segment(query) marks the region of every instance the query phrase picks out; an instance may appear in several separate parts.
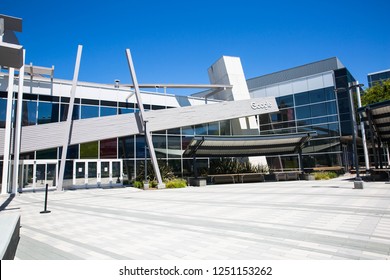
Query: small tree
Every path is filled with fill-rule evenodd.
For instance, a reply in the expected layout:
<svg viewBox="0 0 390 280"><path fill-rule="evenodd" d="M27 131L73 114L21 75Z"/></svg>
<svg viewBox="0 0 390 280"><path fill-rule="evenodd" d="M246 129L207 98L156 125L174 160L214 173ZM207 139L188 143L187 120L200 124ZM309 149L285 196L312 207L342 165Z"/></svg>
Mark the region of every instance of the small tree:
<svg viewBox="0 0 390 280"><path fill-rule="evenodd" d="M365 106L374 103L390 100L390 80L386 80L388 81L378 82L376 83L371 87L365 90L364 94L362 96L362 105Z"/></svg>

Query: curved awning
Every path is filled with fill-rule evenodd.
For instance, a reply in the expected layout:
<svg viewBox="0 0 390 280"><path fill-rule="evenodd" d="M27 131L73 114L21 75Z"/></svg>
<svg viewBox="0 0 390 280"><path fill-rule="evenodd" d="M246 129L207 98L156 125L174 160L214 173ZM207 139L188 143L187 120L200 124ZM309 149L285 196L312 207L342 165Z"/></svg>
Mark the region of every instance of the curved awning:
<svg viewBox="0 0 390 280"><path fill-rule="evenodd" d="M305 142L309 140L312 137L318 134L314 132L276 135L256 136L195 136L191 141L184 152L182 156L190 157L194 156L199 157L234 157L257 156L277 155L298 153L302 148Z"/></svg>

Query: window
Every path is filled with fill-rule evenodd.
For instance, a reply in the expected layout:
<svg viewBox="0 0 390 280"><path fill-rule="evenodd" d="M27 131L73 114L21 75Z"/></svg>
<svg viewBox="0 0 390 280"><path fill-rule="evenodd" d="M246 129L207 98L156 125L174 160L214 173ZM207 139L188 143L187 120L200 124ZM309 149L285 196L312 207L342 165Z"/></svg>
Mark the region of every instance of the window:
<svg viewBox="0 0 390 280"><path fill-rule="evenodd" d="M98 117L99 115L99 107L97 106L81 105L81 119L84 119Z"/></svg>
<svg viewBox="0 0 390 280"><path fill-rule="evenodd" d="M117 158L117 149L118 145L117 142L117 138L115 138L113 139L101 140L100 143L100 158L103 159L113 158Z"/></svg>
<svg viewBox="0 0 390 280"><path fill-rule="evenodd" d="M318 117L327 115L326 108L326 104L322 103L317 104L311 105L311 117Z"/></svg>
<svg viewBox="0 0 390 280"><path fill-rule="evenodd" d="M168 157L171 158L180 158L182 153L181 146L181 137L179 136L168 136Z"/></svg>
<svg viewBox="0 0 390 280"><path fill-rule="evenodd" d="M58 122L59 112L59 104L57 103L39 102L38 105L38 124L44 124L49 123Z"/></svg>
<svg viewBox="0 0 390 280"><path fill-rule="evenodd" d="M6 118L6 111L7 103L7 99L4 99L0 98L0 128L5 128Z"/></svg>
<svg viewBox="0 0 390 280"><path fill-rule="evenodd" d="M24 126L35 125L36 123L37 106L37 102L35 101L23 101L22 108L22 125Z"/></svg>
<svg viewBox="0 0 390 280"><path fill-rule="evenodd" d="M308 92L302 92L304 93L295 94L295 104L296 106L309 104L309 96Z"/></svg>
<svg viewBox="0 0 390 280"><path fill-rule="evenodd" d="M321 102L326 100L326 96L324 90L325 89L318 89L309 92L310 102L313 103Z"/></svg>
<svg viewBox="0 0 390 280"><path fill-rule="evenodd" d="M113 107L100 107L100 115L101 117L105 116L109 116L116 115L117 113L117 109Z"/></svg>
<svg viewBox="0 0 390 280"><path fill-rule="evenodd" d="M94 141L96 142L92 142L80 144L80 159L97 159L98 157L98 141Z"/></svg>
<svg viewBox="0 0 390 280"><path fill-rule="evenodd" d="M296 107L296 113L297 119L302 119L309 118L311 117L311 113L310 106L303 106L301 107Z"/></svg>
<svg viewBox="0 0 390 280"><path fill-rule="evenodd" d="M124 137L118 138L118 146L119 158L134 158L134 136L127 136L129 137Z"/></svg>

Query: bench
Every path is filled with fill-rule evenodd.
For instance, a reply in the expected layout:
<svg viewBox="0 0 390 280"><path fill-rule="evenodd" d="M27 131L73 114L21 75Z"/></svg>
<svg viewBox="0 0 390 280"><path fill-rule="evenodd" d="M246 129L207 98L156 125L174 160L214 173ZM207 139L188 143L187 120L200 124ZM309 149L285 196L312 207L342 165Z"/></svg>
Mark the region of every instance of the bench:
<svg viewBox="0 0 390 280"><path fill-rule="evenodd" d="M0 218L0 229L1 227L0 236L0 256L1 260L13 260L15 256L17 247L19 242L20 234L20 213L1 213Z"/></svg>

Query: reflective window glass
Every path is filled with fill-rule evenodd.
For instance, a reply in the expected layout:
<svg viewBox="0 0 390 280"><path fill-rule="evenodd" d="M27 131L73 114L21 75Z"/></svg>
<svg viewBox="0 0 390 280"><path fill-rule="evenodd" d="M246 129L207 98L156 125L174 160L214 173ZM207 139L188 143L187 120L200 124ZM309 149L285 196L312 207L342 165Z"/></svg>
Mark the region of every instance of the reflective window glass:
<svg viewBox="0 0 390 280"><path fill-rule="evenodd" d="M81 119L84 119L98 117L99 115L99 107L97 106L95 106L81 105Z"/></svg>
<svg viewBox="0 0 390 280"><path fill-rule="evenodd" d="M324 116L327 115L326 108L326 104L324 103L321 103L317 104L311 105L311 116L314 117Z"/></svg>
<svg viewBox="0 0 390 280"><path fill-rule="evenodd" d="M208 134L211 135L219 135L219 123L217 122L213 122L215 123L209 123L208 126Z"/></svg>
<svg viewBox="0 0 390 280"><path fill-rule="evenodd" d="M98 157L98 141L94 141L96 142L92 142L80 144L80 159L97 159Z"/></svg>
<svg viewBox="0 0 390 280"><path fill-rule="evenodd" d="M66 121L67 116L68 112L69 104L61 104L60 107L60 121ZM80 118L80 105L74 105L73 109L72 120L76 120Z"/></svg>
<svg viewBox="0 0 390 280"><path fill-rule="evenodd" d="M118 108L118 114L125 114L134 113L135 111L134 109L130 108Z"/></svg>
<svg viewBox="0 0 390 280"><path fill-rule="evenodd" d="M79 149L79 144L74 144L76 145L72 145L68 146L67 153L67 159L78 159ZM59 147L59 158L61 158L62 154L62 147Z"/></svg>
<svg viewBox="0 0 390 280"><path fill-rule="evenodd" d="M6 116L6 112L7 100L2 98L0 98L0 128L5 128Z"/></svg>
<svg viewBox="0 0 390 280"><path fill-rule="evenodd" d="M100 116L107 116L116 115L117 113L117 108L111 107L100 107Z"/></svg>
<svg viewBox="0 0 390 280"><path fill-rule="evenodd" d="M308 104L309 102L309 96L308 92L302 92L304 93L295 94L295 104L296 106Z"/></svg>
<svg viewBox="0 0 390 280"><path fill-rule="evenodd" d="M157 158L165 158L167 157L167 153L166 146L167 148L166 141L166 136L164 135L153 135L152 139Z"/></svg>
<svg viewBox="0 0 390 280"><path fill-rule="evenodd" d="M297 119L301 119L310 118L311 116L310 106L304 106L302 107L297 107L295 108L296 112Z"/></svg>
<svg viewBox="0 0 390 280"><path fill-rule="evenodd" d="M326 104L327 110L327 114L330 115L337 114L337 109L336 102L334 101L332 102L327 102Z"/></svg>
<svg viewBox="0 0 390 280"><path fill-rule="evenodd" d="M144 158L145 156L145 147L146 143L145 141L145 137L140 135L137 135L136 138L136 157L139 158ZM149 150L146 146L146 155L148 159L149 157Z"/></svg>
<svg viewBox="0 0 390 280"><path fill-rule="evenodd" d="M43 124L47 123L58 122L59 109L59 105L60 104L56 103L39 102L38 107L38 124Z"/></svg>
<svg viewBox="0 0 390 280"><path fill-rule="evenodd" d="M195 134L198 135L207 135L207 124L199 124L201 125L196 125L195 128Z"/></svg>
<svg viewBox="0 0 390 280"><path fill-rule="evenodd" d="M24 126L35 125L36 123L37 106L37 102L35 101L23 101L22 107L22 125Z"/></svg>
<svg viewBox="0 0 390 280"><path fill-rule="evenodd" d="M294 106L293 101L293 96L291 95L286 95L288 96L276 97L276 100L279 108L283 108L292 107Z"/></svg>
<svg viewBox="0 0 390 280"><path fill-rule="evenodd" d="M171 134L180 135L181 133L180 128L172 128L174 129L170 129L166 132L169 134Z"/></svg>
<svg viewBox="0 0 390 280"><path fill-rule="evenodd" d="M311 91L309 93L310 102L312 103L321 102L326 100L326 96L324 90L325 89L319 89Z"/></svg>
<svg viewBox="0 0 390 280"><path fill-rule="evenodd" d="M325 93L327 100L334 100L335 98L335 92L333 87L329 87L324 89L325 91Z"/></svg>
<svg viewBox="0 0 390 280"><path fill-rule="evenodd" d="M231 135L231 131L230 120L225 120L227 121L220 121L220 135Z"/></svg>
<svg viewBox="0 0 390 280"><path fill-rule="evenodd" d="M122 137L118 138L118 146L119 158L134 158L134 136L129 136L127 137Z"/></svg>
<svg viewBox="0 0 390 280"><path fill-rule="evenodd" d="M185 135L194 135L195 132L193 127L191 126L185 126L187 127L182 127L182 134Z"/></svg>
<svg viewBox="0 0 390 280"><path fill-rule="evenodd" d="M168 157L171 158L180 158L182 154L181 145L181 137L179 136L168 136Z"/></svg>
<svg viewBox="0 0 390 280"><path fill-rule="evenodd" d="M53 148L53 149L42 150L40 151L36 151L36 159L57 159L57 148Z"/></svg>

